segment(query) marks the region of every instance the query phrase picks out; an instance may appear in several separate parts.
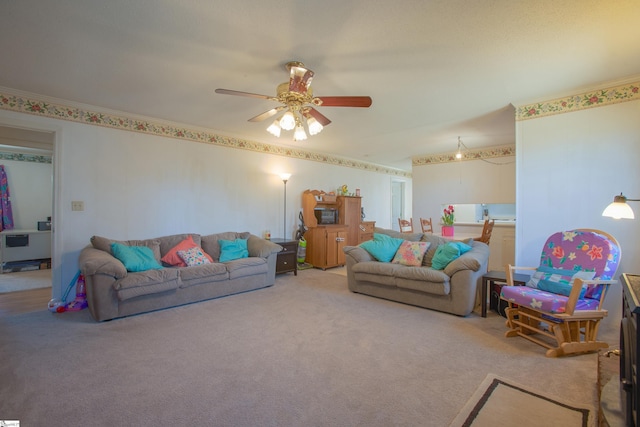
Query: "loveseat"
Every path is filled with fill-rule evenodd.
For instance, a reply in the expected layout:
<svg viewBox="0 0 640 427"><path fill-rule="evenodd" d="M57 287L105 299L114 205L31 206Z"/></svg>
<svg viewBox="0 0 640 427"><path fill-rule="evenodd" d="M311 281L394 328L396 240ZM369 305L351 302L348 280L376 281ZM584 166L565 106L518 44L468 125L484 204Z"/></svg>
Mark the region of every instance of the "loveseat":
<svg viewBox="0 0 640 427"><path fill-rule="evenodd" d="M396 258L391 262L381 262L365 249L365 244L345 247L348 287L352 292L359 293L462 316L467 316L472 312L476 304L476 297L481 284L481 278L487 271L489 255L489 248L486 244L470 239L464 242L466 252L446 264L439 258L438 270L431 265L436 253L445 253L445 249L455 244L451 241L430 233L402 233L376 227L374 231L374 238L381 235L410 242L426 242L428 247L418 265L407 265L396 263Z"/></svg>
<svg viewBox="0 0 640 427"><path fill-rule="evenodd" d="M277 253L282 250L282 246L248 233L225 232L203 236L194 233L173 235L144 240L119 241L97 236L91 237L91 243L82 250L79 257L80 269L85 278L89 311L95 320L102 321L229 295L271 286L275 283L275 273Z"/></svg>

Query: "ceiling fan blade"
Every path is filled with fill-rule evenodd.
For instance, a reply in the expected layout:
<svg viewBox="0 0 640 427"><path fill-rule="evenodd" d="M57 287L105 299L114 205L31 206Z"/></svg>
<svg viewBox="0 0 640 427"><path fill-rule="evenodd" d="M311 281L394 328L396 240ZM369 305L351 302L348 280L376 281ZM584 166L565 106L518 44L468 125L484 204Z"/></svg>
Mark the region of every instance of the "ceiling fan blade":
<svg viewBox="0 0 640 427"><path fill-rule="evenodd" d="M245 92L238 91L218 88L214 91L219 94L223 94L241 96L256 98L263 99L273 100L277 100L277 98L265 95L256 94Z"/></svg>
<svg viewBox="0 0 640 427"><path fill-rule="evenodd" d="M331 123L331 120L329 119L314 108L309 108L307 112L319 122L322 126L326 126Z"/></svg>
<svg viewBox="0 0 640 427"><path fill-rule="evenodd" d="M322 97L316 97L322 101L321 106L336 107L370 107L372 103L372 99L367 96L324 96Z"/></svg>
<svg viewBox="0 0 640 427"><path fill-rule="evenodd" d="M267 111L252 118L247 121L253 122L257 122L262 121L270 117L271 117L280 111L288 107L284 106L280 106Z"/></svg>

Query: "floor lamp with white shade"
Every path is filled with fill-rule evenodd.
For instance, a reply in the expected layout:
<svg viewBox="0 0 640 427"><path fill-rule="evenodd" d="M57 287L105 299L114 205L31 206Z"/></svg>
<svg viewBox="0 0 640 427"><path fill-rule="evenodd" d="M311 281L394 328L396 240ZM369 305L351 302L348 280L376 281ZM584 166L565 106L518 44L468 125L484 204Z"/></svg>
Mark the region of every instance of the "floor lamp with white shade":
<svg viewBox="0 0 640 427"><path fill-rule="evenodd" d="M287 181L290 179L291 175L290 173L281 173L280 176L284 184L284 207L283 214L284 218L283 229L283 239L288 240L287 234L286 223L286 205L287 207L286 198L286 189Z"/></svg>

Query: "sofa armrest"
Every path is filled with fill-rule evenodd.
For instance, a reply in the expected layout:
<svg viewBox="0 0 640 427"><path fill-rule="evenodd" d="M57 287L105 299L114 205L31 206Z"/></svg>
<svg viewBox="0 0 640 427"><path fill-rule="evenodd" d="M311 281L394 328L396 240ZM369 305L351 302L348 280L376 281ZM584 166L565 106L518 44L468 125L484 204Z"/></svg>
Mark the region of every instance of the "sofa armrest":
<svg viewBox="0 0 640 427"><path fill-rule="evenodd" d="M270 255L279 253L283 248L279 245L270 241L251 234L248 238L247 243L247 248L250 256L254 257L269 258Z"/></svg>
<svg viewBox="0 0 640 427"><path fill-rule="evenodd" d="M346 255L352 258L354 262L358 262L375 261L375 258L371 254L361 247L357 246L346 246L342 249Z"/></svg>
<svg viewBox="0 0 640 427"><path fill-rule="evenodd" d="M443 271L447 276L451 277L456 273L463 270L468 270L477 271L480 267L480 262L476 258L472 257L467 257L461 256L448 264Z"/></svg>
<svg viewBox="0 0 640 427"><path fill-rule="evenodd" d="M472 242L472 250L471 250L448 264L443 271L450 277L460 271L465 270L478 271L482 265L486 265L488 263L489 253L489 247L482 243L476 242Z"/></svg>
<svg viewBox="0 0 640 427"><path fill-rule="evenodd" d="M82 271L83 275L88 276L98 274L104 274L112 276L118 279L122 279L127 275L127 271L124 265L117 259L110 254L100 249L96 249L89 245L82 250L79 257L79 264Z"/></svg>

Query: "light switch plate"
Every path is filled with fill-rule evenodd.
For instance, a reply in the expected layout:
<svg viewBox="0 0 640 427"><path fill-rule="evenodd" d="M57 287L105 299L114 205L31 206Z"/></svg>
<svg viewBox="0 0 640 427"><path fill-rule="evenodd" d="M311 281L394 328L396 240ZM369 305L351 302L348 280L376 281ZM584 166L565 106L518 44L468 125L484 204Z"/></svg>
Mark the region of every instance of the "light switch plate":
<svg viewBox="0 0 640 427"><path fill-rule="evenodd" d="M71 203L71 207L72 211L84 211L84 202L82 201L72 201Z"/></svg>

